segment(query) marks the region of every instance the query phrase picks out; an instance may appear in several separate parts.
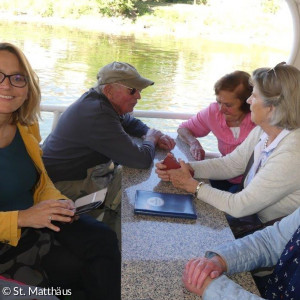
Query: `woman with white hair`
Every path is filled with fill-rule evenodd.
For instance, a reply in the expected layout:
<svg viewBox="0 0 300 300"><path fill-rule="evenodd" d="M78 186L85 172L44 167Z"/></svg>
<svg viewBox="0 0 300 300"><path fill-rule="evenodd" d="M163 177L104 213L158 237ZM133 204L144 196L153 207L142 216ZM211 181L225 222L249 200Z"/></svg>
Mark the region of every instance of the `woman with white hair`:
<svg viewBox="0 0 300 300"><path fill-rule="evenodd" d="M160 162L156 164L156 172L163 181L170 181L176 187L194 194L196 198L210 204L236 218L257 214L258 218L263 223L288 215L300 206L300 128L300 71L291 65L281 63L272 68L260 68L255 70L252 75L253 92L247 101L250 105L251 119L258 126L252 130L246 140L231 153L224 157L188 163L180 160L181 168L176 170L165 170L166 166ZM244 173L251 157L254 152L252 165L243 183L243 188L240 192L233 194L229 192L218 190L194 178L200 178L216 179L221 180L235 177ZM193 169L195 174L193 179L190 174L189 169Z"/></svg>

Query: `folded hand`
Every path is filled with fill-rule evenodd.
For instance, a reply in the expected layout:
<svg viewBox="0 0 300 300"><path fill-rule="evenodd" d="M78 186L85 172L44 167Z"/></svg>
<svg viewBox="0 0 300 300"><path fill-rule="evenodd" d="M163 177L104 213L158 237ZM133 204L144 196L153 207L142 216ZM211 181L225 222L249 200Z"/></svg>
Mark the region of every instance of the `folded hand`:
<svg viewBox="0 0 300 300"><path fill-rule="evenodd" d="M193 289L193 292L198 291L202 294L206 286L211 280L220 276L226 269L226 264L220 256L215 256L210 259L202 257L193 259L186 264L185 269L183 275L183 281L185 285L189 290Z"/></svg>
<svg viewBox="0 0 300 300"><path fill-rule="evenodd" d="M163 134L159 139L157 144L159 148L167 150L172 150L175 146L176 142L175 144L174 138L173 140L170 136Z"/></svg>
<svg viewBox="0 0 300 300"><path fill-rule="evenodd" d="M196 189L198 182L198 181L193 178L190 171L192 169L189 164L185 163L183 160L179 159L179 164L180 162L181 167L180 169L172 170L167 171L167 172L172 183L174 187L182 189L190 193L194 193Z"/></svg>

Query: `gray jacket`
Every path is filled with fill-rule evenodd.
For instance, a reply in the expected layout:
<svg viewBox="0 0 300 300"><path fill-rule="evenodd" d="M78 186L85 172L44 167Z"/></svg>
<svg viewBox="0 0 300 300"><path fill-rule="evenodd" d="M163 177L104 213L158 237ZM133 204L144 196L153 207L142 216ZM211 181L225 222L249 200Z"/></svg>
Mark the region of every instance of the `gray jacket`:
<svg viewBox="0 0 300 300"><path fill-rule="evenodd" d="M79 180L86 177L86 170L99 164L106 163L111 160L118 164L134 168L148 168L152 163L155 153L155 145L151 142L143 142L140 146L132 140L131 136L140 137L146 134L149 128L144 123L128 114L120 116L115 111L107 98L102 94L90 89L71 105L67 109L61 116L55 129L47 138L42 146L43 152L43 159L48 173L53 182L69 180Z"/></svg>

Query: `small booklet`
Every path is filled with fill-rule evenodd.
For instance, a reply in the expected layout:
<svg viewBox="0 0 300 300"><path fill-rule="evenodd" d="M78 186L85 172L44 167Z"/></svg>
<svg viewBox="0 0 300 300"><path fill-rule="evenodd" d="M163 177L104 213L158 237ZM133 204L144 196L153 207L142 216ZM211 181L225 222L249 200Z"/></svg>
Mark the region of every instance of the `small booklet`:
<svg viewBox="0 0 300 300"><path fill-rule="evenodd" d="M75 202L76 210L75 215L78 215L89 212L90 211L99 207L105 200L107 192L107 188L105 188L101 190L96 192L82 197L77 199Z"/></svg>
<svg viewBox="0 0 300 300"><path fill-rule="evenodd" d="M134 212L137 214L151 215L156 216L173 217L178 218L197 219L197 215L193 203L193 196L190 194L177 194L163 193L141 190L137 190L136 192Z"/></svg>

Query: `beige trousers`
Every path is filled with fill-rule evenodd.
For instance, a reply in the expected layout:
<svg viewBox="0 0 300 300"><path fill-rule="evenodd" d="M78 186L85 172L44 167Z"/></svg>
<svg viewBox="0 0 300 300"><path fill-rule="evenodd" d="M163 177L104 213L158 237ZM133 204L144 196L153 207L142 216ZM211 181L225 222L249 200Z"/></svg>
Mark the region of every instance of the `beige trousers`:
<svg viewBox="0 0 300 300"><path fill-rule="evenodd" d="M84 180L64 181L56 182L55 185L58 190L63 194L74 201L80 197L97 191L106 187L108 187L104 209L97 209L89 213L99 220L104 222L117 232L120 243L121 241L121 224L120 220L121 208L121 184L122 168L121 166L115 167L113 162L110 161L106 164L101 164L87 170L87 176Z"/></svg>

